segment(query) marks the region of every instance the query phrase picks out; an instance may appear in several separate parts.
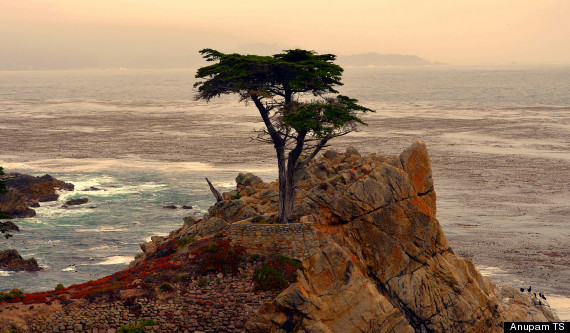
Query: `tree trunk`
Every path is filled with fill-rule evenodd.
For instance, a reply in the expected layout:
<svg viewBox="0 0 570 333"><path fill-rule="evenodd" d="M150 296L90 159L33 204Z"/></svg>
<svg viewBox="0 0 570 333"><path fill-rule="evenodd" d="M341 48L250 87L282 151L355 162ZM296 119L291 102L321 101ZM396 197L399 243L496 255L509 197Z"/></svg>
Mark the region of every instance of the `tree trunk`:
<svg viewBox="0 0 570 333"><path fill-rule="evenodd" d="M281 223L285 223L287 222L285 214L286 210L287 192L287 173L285 156L284 147L274 147L276 148L278 164L278 169L279 177L278 181L279 191L279 198L278 213L279 211L278 222Z"/></svg>
<svg viewBox="0 0 570 333"><path fill-rule="evenodd" d="M285 172L285 181L284 210L282 214L280 212L280 218L282 215L281 223L292 223L293 221L294 206L295 200L295 181L294 177L298 167L297 162L302 152L307 131L297 130L298 135L296 139L297 142L294 148L289 152L287 160L287 168Z"/></svg>
<svg viewBox="0 0 570 333"><path fill-rule="evenodd" d="M282 223L292 223L293 221L294 206L295 200L295 182L294 180L295 168L288 168L286 172L286 178L285 199L283 217Z"/></svg>

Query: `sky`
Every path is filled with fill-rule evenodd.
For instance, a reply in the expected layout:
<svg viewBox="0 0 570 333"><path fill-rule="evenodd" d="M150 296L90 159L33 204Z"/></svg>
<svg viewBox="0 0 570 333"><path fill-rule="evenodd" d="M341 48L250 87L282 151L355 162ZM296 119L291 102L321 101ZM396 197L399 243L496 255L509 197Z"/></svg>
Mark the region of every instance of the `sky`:
<svg viewBox="0 0 570 333"><path fill-rule="evenodd" d="M467 64L570 64L570 0L291 0L283 1L249 0L0 0L0 69L108 67L180 67L200 60L197 51L203 48L214 48L224 52L274 54L284 49L301 48L341 55L367 53L416 55L430 61L456 65Z"/></svg>

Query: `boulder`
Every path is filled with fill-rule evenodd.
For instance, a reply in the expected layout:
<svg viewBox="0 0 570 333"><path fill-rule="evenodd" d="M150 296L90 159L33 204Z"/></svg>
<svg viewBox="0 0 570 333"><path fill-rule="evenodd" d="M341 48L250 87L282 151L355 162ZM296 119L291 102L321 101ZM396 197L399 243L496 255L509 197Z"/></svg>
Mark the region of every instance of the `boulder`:
<svg viewBox="0 0 570 333"><path fill-rule="evenodd" d="M5 222L0 222L0 224L5 230L10 231L15 231L19 232L20 230L18 226L14 223L10 221L3 221Z"/></svg>
<svg viewBox="0 0 570 333"><path fill-rule="evenodd" d="M263 183L263 180L259 177L251 173L239 173L235 180L237 184L238 189L242 187L248 186L252 186Z"/></svg>
<svg viewBox="0 0 570 333"><path fill-rule="evenodd" d="M0 250L0 269L12 271L38 271L42 269L37 263L36 259L32 258L26 260L21 257L17 250L11 249L6 250Z"/></svg>
<svg viewBox="0 0 570 333"><path fill-rule="evenodd" d="M89 200L88 198L77 198L75 199L71 199L67 201L66 202L62 207L75 206L84 204L90 201Z"/></svg>

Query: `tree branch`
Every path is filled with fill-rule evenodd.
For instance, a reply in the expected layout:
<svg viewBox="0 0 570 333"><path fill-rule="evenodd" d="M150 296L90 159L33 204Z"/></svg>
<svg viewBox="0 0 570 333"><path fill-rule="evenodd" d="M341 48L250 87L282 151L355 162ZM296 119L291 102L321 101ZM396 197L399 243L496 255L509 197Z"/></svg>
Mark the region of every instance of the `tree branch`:
<svg viewBox="0 0 570 333"><path fill-rule="evenodd" d="M250 96L254 103L258 109L266 127L268 133L273 141L273 144L277 147L282 147L285 143L283 138L279 134L274 127L269 118L269 112L264 106L261 102L258 96L257 96L252 93Z"/></svg>
<svg viewBox="0 0 570 333"><path fill-rule="evenodd" d="M325 137L317 144L309 156L298 163L295 167L297 168L310 162L321 150L326 144L330 138L326 137Z"/></svg>

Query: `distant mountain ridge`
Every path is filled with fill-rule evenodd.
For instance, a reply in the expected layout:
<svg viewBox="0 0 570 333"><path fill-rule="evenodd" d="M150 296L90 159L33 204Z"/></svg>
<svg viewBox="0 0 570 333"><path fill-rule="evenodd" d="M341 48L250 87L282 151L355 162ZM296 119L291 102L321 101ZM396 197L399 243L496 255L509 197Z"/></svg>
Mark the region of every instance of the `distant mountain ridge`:
<svg viewBox="0 0 570 333"><path fill-rule="evenodd" d="M345 56L339 56L338 59L339 64L343 66L419 66L432 65L433 63L427 60L414 55L386 54L380 54L371 52L367 53Z"/></svg>

